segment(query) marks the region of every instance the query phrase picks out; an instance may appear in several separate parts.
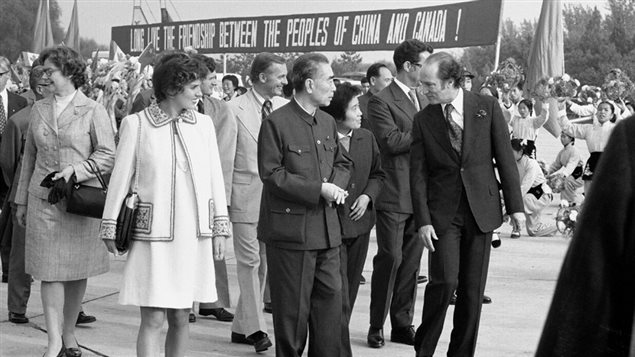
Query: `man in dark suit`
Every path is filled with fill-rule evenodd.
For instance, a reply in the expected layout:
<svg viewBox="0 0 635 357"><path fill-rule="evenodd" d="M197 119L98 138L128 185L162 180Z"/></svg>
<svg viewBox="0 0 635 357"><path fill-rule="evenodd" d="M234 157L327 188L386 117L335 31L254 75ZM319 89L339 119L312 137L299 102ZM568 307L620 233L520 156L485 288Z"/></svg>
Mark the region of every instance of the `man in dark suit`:
<svg viewBox="0 0 635 357"><path fill-rule="evenodd" d="M26 107L28 103L26 99L20 96L10 92L6 89L6 85L11 75L11 63L6 57L0 56L0 142L10 117L17 112ZM2 238L0 241L0 258L2 261L2 282L8 282L9 258L11 246L9 237L11 236L10 229L5 235L1 230ZM9 211L8 204L5 199L8 193L9 188L4 180L0 179L0 202L3 210ZM9 227L10 216L5 215L3 221L8 224L1 224L2 227ZM0 168L0 177L6 176L2 172Z"/></svg>
<svg viewBox="0 0 635 357"><path fill-rule="evenodd" d="M522 226L524 218L518 171L512 154L507 127L498 103L494 98L479 95L460 89L462 67L449 54L442 52L430 56L423 65L421 76L423 91L431 104L415 116L411 154L410 186L418 237L429 251L429 281L425 292L422 323L417 330L415 348L418 356L432 356L442 331L445 315L455 288L457 296L454 324L447 356L474 356L483 295L486 281L492 232L502 224L502 213L498 185L494 169L494 159L498 168L507 211L516 227Z"/></svg>
<svg viewBox="0 0 635 357"><path fill-rule="evenodd" d="M393 81L393 76L389 68L383 63L379 62L373 64L368 68L366 76L369 86L368 91L358 98L360 109L362 113L362 120L361 127L368 130L372 130L368 116L368 105L370 98L388 86Z"/></svg>
<svg viewBox="0 0 635 357"><path fill-rule="evenodd" d="M383 326L389 310L392 324L391 341L413 345L415 332L412 325L417 285L417 279L423 247L422 242L417 238L413 219L409 179L409 162L413 116L428 103L415 90L419 85L419 73L423 62L433 51L432 47L418 40L413 39L404 41L394 51L394 58L397 74L391 84L370 99L368 107L369 120L380 148L382 165L386 175L383 189L376 202L377 216L376 228L378 251L373 260L373 272L371 280L370 325L367 342L370 347L379 348L384 345Z"/></svg>
<svg viewBox="0 0 635 357"><path fill-rule="evenodd" d="M299 57L294 63L292 73L295 95L290 102L272 113L262 123L258 140L258 168L263 187L257 237L266 244L267 261L271 277L270 282L277 357L301 356L309 333L309 356L340 356L342 302L340 260L341 232L336 206L344 202L352 165L338 145L335 119L318 108L329 104L334 93L333 72L326 57L316 53L309 53Z"/></svg>

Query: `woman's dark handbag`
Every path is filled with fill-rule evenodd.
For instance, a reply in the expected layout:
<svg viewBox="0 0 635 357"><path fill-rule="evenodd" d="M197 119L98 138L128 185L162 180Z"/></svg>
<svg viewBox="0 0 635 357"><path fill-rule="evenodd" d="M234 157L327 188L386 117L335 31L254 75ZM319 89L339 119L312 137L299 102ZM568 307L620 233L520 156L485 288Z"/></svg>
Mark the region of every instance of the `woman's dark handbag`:
<svg viewBox="0 0 635 357"><path fill-rule="evenodd" d="M96 164L92 159L88 159L87 162L91 170L96 176L102 187L93 187L76 183L71 186L70 191L67 196L67 206L66 211L69 213L95 218L101 219L102 217L104 207L108 188L107 183Z"/></svg>
<svg viewBox="0 0 635 357"><path fill-rule="evenodd" d="M118 216L115 237L115 247L121 254L129 250L133 235L137 210L138 197L137 192L138 187L139 165L139 161L138 148L140 144L141 126L141 119L139 116L139 122L136 153L135 179L132 193L129 193L125 198Z"/></svg>

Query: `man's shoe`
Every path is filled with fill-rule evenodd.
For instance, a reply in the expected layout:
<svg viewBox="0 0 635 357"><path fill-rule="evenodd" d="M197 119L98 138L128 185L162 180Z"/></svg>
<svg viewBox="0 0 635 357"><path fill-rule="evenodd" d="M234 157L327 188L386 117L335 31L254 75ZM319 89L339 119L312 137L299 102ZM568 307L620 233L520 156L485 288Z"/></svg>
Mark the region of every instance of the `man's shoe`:
<svg viewBox="0 0 635 357"><path fill-rule="evenodd" d="M83 312L85 311L80 311L76 322L77 326L79 324L87 324L92 323L97 321L96 317L91 315L87 315Z"/></svg>
<svg viewBox="0 0 635 357"><path fill-rule="evenodd" d="M483 297L483 304L490 304L492 303L492 299L489 296L485 295Z"/></svg>
<svg viewBox="0 0 635 357"><path fill-rule="evenodd" d="M247 338L244 334L234 333L236 332L231 332L231 342L233 343L242 344L253 345L253 342L247 339Z"/></svg>
<svg viewBox="0 0 635 357"><path fill-rule="evenodd" d="M272 346L272 343L267 334L261 331L257 331L257 332L251 335L246 337L247 340L252 342L253 345L256 352L261 352L265 351L270 347Z"/></svg>
<svg viewBox="0 0 635 357"><path fill-rule="evenodd" d="M396 343L400 343L408 345L414 346L415 335L415 331L413 326L406 326L408 327L393 328L391 332L391 341Z"/></svg>
<svg viewBox="0 0 635 357"><path fill-rule="evenodd" d="M429 279L425 276L421 276L421 275L417 277L417 284L422 284L427 282L428 280Z"/></svg>
<svg viewBox="0 0 635 357"><path fill-rule="evenodd" d="M195 323L197 320L196 315L192 312L190 312L188 318L189 323Z"/></svg>
<svg viewBox="0 0 635 357"><path fill-rule="evenodd" d="M272 314L273 311L271 303L269 303L265 302L264 305L264 312Z"/></svg>
<svg viewBox="0 0 635 357"><path fill-rule="evenodd" d="M21 324L28 323L29 321L29 319L23 314L11 312L8 313L9 317L9 321L16 324Z"/></svg>
<svg viewBox="0 0 635 357"><path fill-rule="evenodd" d="M368 346L372 348L380 348L384 346L385 342L382 328L377 329L377 328L370 327L368 332L367 341Z"/></svg>
<svg viewBox="0 0 635 357"><path fill-rule="evenodd" d="M234 317L234 315L228 311L223 308L217 308L207 309L199 308L199 314L203 316L206 316L213 315L217 320L225 322L229 322L233 321Z"/></svg>

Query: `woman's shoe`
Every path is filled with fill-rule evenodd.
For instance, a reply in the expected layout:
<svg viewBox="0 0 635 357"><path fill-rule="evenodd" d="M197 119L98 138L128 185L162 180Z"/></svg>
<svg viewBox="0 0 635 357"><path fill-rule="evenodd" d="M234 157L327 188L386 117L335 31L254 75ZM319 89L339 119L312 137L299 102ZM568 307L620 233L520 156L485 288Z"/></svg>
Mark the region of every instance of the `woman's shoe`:
<svg viewBox="0 0 635 357"><path fill-rule="evenodd" d="M67 348L64 356L69 357L80 357L82 356L82 352L80 348L79 347L77 348Z"/></svg>

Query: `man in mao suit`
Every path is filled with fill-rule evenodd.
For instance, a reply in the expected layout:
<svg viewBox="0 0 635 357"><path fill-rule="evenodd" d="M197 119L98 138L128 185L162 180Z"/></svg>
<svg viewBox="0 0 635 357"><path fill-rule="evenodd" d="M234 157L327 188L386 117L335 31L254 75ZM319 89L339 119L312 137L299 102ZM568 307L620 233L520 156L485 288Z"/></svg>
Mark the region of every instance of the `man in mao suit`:
<svg viewBox="0 0 635 357"><path fill-rule="evenodd" d="M262 302L267 273L265 244L257 240L257 231L260 208L260 198L262 194L262 182L259 178L257 157L258 147L258 139L261 123L270 113L288 102L281 97L283 86L287 84L287 70L284 58L268 53L259 53L252 63L250 76L254 86L248 92L228 102L233 109L238 127L238 135L233 172L233 178L229 213L233 228L233 239L237 265L237 277L240 293L232 329L231 340L235 343L252 344L257 352L263 351L272 345L268 337Z"/></svg>
<svg viewBox="0 0 635 357"><path fill-rule="evenodd" d="M378 62L371 65L368 69L366 75L369 85L368 91L362 95L358 97L360 109L362 113L362 120L361 127L373 131L369 121L368 112L368 104L371 97L379 92L392 83L393 76L389 68L383 63Z"/></svg>
<svg viewBox="0 0 635 357"><path fill-rule="evenodd" d="M431 55L422 66L421 77L423 91L431 103L414 117L410 180L415 221L419 238L429 251L429 280L425 292L422 322L417 330L415 348L419 357L433 355L442 330L446 312L453 292L457 291L454 325L447 356L474 356L483 295L486 281L492 232L503 223L499 192L493 161L497 164L507 211L516 227L524 223L523 205L518 173L511 149L507 127L497 101L493 98L471 93L460 88L462 68L449 54L441 52Z"/></svg>
<svg viewBox="0 0 635 357"><path fill-rule="evenodd" d="M382 166L386 174L383 189L376 202L377 216L376 228L378 251L373 260L373 272L371 280L370 324L367 341L370 347L379 348L384 345L383 325L389 311L392 325L391 341L410 345L414 344L414 329L412 325L417 287L417 279L423 247L422 242L416 237L410 193L409 174L409 161L413 116L428 103L415 91L419 84L419 73L423 62L433 51L432 47L418 40L413 39L402 42L394 51L394 58L397 74L391 84L370 99L368 106L369 119L380 149Z"/></svg>
<svg viewBox="0 0 635 357"><path fill-rule="evenodd" d="M344 202L352 165L338 145L335 119L318 108L329 104L334 93L333 72L326 57L316 53L308 53L301 56L294 62L292 75L295 92L294 98L290 102L274 112L262 123L258 141L258 166L263 188L257 238L266 243L268 268L272 278L270 282L277 357L302 356L309 335L309 356L340 356L342 304L340 258L341 232L336 206Z"/></svg>
<svg viewBox="0 0 635 357"><path fill-rule="evenodd" d="M201 82L201 89L203 96L198 106L199 111L211 117L214 124L218 144L227 202L231 196L234 159L236 151L237 133L237 124L231 108L224 102L212 97L214 83L216 79L216 64L212 58L201 55L192 56L202 63L208 70ZM212 303L199 303L199 314L205 316L213 315L217 320L229 322L234 319L234 315L225 309L231 306L226 260L214 260L215 274L215 283L219 301Z"/></svg>
<svg viewBox="0 0 635 357"><path fill-rule="evenodd" d="M27 100L21 96L11 93L6 89L6 85L11 75L11 63L6 57L0 56L0 142L10 117L22 109L27 106ZM9 258L11 247L10 237L11 237L9 206L5 198L8 194L9 188L4 180L0 179L0 202L3 211L8 212L0 217L0 234L2 234L2 239L0 239L0 258L2 261L2 282L8 282ZM2 172L0 168L0 177L5 176Z"/></svg>

